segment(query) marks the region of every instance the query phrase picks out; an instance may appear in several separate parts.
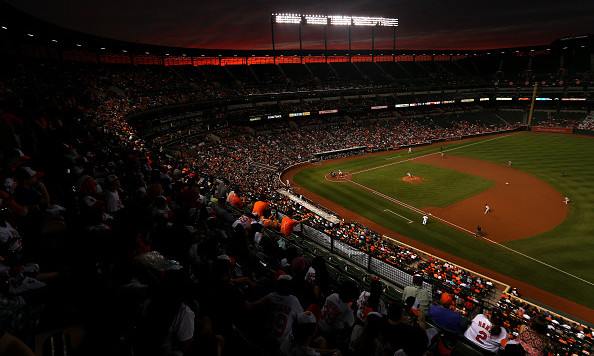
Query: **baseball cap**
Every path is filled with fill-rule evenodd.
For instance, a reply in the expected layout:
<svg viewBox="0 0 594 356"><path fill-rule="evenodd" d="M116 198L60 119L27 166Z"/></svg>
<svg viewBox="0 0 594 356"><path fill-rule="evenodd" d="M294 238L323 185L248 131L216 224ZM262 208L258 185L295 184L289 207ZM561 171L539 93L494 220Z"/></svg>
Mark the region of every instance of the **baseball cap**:
<svg viewBox="0 0 594 356"><path fill-rule="evenodd" d="M232 264L230 265L235 265L235 260L234 258L229 256L225 254L223 254L216 257L218 258L216 259L221 260L225 260L230 262Z"/></svg>
<svg viewBox="0 0 594 356"><path fill-rule="evenodd" d="M279 269L280 270L276 270L274 274L274 279L276 282L281 275L285 275L286 274L283 270Z"/></svg>
<svg viewBox="0 0 594 356"><path fill-rule="evenodd" d="M21 174L26 178L31 178L35 177L36 178L40 177L44 175L44 172L38 172L34 170L29 167L24 166L19 168L20 174Z"/></svg>
<svg viewBox="0 0 594 356"><path fill-rule="evenodd" d="M284 274L280 275L279 275L277 279L278 281L282 280L287 281L291 281L293 279L290 275Z"/></svg>
<svg viewBox="0 0 594 356"><path fill-rule="evenodd" d="M319 322L322 317L322 310L319 304L313 303L305 310L313 313L317 321Z"/></svg>
<svg viewBox="0 0 594 356"><path fill-rule="evenodd" d="M311 324L317 324L317 321L315 315L310 311L305 311L297 316L297 323L302 325Z"/></svg>
<svg viewBox="0 0 594 356"><path fill-rule="evenodd" d="M17 157L23 159L30 159L30 156L25 155L20 149L15 148L15 149L10 150L7 152L7 156L10 157Z"/></svg>
<svg viewBox="0 0 594 356"><path fill-rule="evenodd" d="M413 283L414 285L418 285L422 284L423 280L423 276L422 276L419 274L415 274L413 277Z"/></svg>
<svg viewBox="0 0 594 356"><path fill-rule="evenodd" d="M442 303L446 305L448 305L452 304L453 300L452 296L448 293L442 293L441 298L440 298Z"/></svg>

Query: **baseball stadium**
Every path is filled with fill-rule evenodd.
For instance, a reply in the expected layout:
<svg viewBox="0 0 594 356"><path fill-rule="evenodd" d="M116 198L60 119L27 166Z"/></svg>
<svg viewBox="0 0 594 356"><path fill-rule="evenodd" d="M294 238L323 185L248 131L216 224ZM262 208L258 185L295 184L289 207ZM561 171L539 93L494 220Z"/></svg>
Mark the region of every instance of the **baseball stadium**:
<svg viewBox="0 0 594 356"><path fill-rule="evenodd" d="M264 39L258 31L254 42L227 48L142 42L74 30L0 1L0 277L0 355L76 355L518 355L585 356L594 353L594 77L594 36L586 33L548 39L544 44L440 49L434 38L422 49L410 49L399 33L406 20L397 18L268 11Z"/></svg>

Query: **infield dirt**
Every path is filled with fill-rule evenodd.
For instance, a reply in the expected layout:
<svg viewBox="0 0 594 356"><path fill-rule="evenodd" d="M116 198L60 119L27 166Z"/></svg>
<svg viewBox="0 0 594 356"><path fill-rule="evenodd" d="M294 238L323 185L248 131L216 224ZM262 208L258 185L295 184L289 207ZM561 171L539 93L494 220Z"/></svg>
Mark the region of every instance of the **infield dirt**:
<svg viewBox="0 0 594 356"><path fill-rule="evenodd" d="M424 210L445 219L450 219L473 232L480 223L486 237L494 241L503 242L532 236L552 229L564 220L568 212L568 206L563 203L563 196L551 186L528 174L511 167L448 154L445 160L439 153L415 160L493 180L498 186L445 208L428 208ZM307 197L313 201L334 211L347 221L355 220L380 233L395 237L405 243L447 260L515 287L525 297L539 301L549 306L580 318L594 324L594 310L484 267L403 236L301 187L296 187L296 192ZM307 164L294 167L283 174L282 179L292 180L295 174L312 165ZM364 156L358 156L327 161L328 163L360 158ZM489 204L492 212L484 214L485 204Z"/></svg>

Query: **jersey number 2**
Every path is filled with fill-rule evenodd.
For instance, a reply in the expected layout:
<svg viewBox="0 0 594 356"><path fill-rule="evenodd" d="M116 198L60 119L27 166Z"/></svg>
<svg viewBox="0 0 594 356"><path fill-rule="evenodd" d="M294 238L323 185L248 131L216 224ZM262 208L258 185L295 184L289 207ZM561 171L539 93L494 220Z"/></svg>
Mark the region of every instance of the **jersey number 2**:
<svg viewBox="0 0 594 356"><path fill-rule="evenodd" d="M485 340L487 339L487 335L484 331L480 331L476 337L477 342L484 345L483 341L481 340Z"/></svg>

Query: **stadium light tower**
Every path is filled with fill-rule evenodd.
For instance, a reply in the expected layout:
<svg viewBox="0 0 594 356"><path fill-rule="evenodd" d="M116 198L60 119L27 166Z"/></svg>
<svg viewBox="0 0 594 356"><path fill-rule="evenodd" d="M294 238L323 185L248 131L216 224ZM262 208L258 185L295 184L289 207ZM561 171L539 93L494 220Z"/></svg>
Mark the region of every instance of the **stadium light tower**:
<svg viewBox="0 0 594 356"><path fill-rule="evenodd" d="M309 15L289 13L273 13L271 16L271 23L272 45L273 52L275 51L274 28L274 24L297 24L299 27L299 48L301 52L303 48L302 45L301 27L303 24L312 25L324 25L324 45L326 60L327 62L327 26L348 26L349 32L348 47L351 51L351 28L354 26L363 26L372 27L372 62L373 60L375 43L375 27L393 27L393 58L395 61L396 43L396 28L398 25L398 18L370 17L351 16L333 15Z"/></svg>

